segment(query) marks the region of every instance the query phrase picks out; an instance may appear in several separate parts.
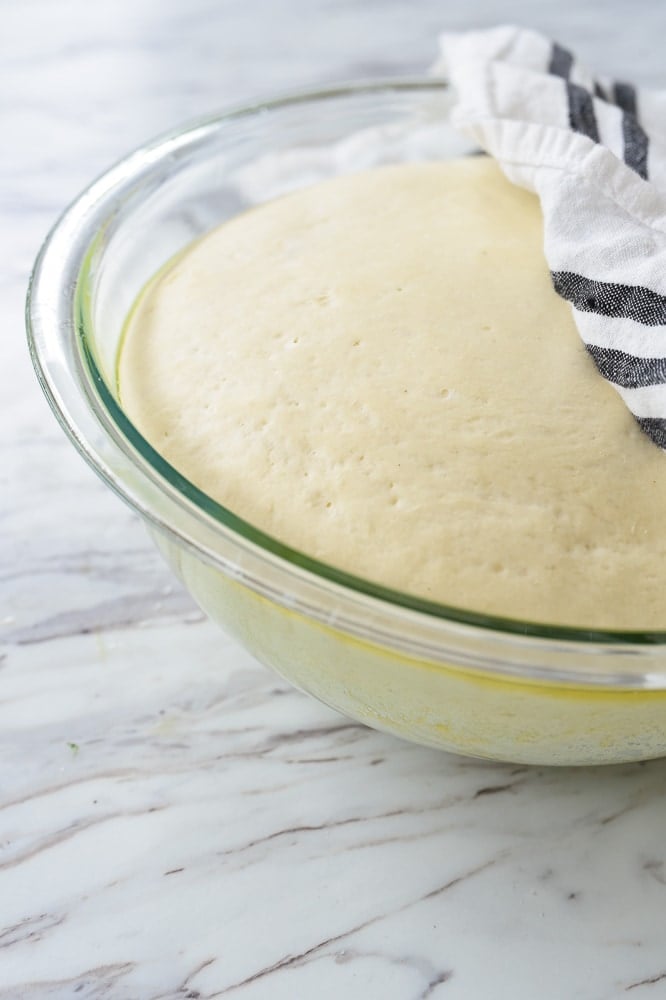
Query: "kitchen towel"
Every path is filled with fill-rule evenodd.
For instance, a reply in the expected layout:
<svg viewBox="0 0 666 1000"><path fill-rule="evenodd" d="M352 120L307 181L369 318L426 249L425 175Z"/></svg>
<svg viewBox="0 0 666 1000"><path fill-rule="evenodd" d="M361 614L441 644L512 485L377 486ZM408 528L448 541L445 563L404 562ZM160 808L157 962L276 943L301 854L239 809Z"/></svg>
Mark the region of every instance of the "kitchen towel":
<svg viewBox="0 0 666 1000"><path fill-rule="evenodd" d="M435 69L446 73L456 92L451 122L493 156L511 181L538 193L544 218L544 250L556 292L572 304L577 328L600 373L617 389L645 432L662 448L666 448L666 91L638 90L629 83L594 79L570 52L534 31L509 26L441 36L442 59Z"/></svg>

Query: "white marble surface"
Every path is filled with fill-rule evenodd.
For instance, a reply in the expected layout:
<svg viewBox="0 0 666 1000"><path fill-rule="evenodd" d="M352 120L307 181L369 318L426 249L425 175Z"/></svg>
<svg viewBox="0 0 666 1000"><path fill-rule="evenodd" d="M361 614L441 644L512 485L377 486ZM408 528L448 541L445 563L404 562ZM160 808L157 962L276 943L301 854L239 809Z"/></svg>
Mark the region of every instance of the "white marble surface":
<svg viewBox="0 0 666 1000"><path fill-rule="evenodd" d="M32 259L49 224L80 187L124 151L186 117L260 94L316 82L422 69L434 56L437 29L512 20L538 26L583 53L599 70L651 83L665 82L663 2L490 2L307 0L59 0L0 1L2 153L0 157L0 275L2 394L0 493L0 999L107 1000L378 998L382 1000L601 1000L666 996L666 761L604 770L552 771L475 763L410 746L348 722L290 689L204 620L161 564L136 520L87 470L55 424L32 378L22 332L23 295Z"/></svg>

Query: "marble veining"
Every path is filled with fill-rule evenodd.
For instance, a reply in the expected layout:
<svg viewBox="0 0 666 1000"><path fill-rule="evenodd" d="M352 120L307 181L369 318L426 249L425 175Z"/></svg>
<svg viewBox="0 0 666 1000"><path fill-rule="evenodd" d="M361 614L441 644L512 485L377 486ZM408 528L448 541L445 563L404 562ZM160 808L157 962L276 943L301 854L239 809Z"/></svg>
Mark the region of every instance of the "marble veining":
<svg viewBox="0 0 666 1000"><path fill-rule="evenodd" d="M60 433L35 383L22 334L23 299L33 255L60 210L93 176L144 139L192 116L265 93L353 77L420 72L433 60L437 30L511 20L534 25L578 50L600 71L654 85L666 83L660 39L666 26L662 3L547 2L472 0L467 5L391 0L247 0L27 1L2 5L2 155L0 159L0 302L3 314L0 537L0 1000L214 1000L332 1000L341 996L366 1000L603 1000L666 997L666 761L598 770L548 770L470 761L411 746L351 723L293 690L205 620L163 565L137 520L97 481Z"/></svg>

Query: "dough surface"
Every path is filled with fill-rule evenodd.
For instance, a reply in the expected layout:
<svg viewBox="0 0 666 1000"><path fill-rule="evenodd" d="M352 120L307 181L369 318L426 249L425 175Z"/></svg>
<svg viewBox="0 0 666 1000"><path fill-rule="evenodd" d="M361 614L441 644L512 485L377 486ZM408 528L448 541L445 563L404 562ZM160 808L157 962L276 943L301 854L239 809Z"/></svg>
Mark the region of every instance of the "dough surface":
<svg viewBox="0 0 666 1000"><path fill-rule="evenodd" d="M541 214L536 197L510 184L490 158L388 167L327 181L236 217L192 246L148 285L130 319L118 365L121 404L140 431L173 466L230 510L296 549L384 585L458 607L547 623L618 629L666 629L663 595L666 575L666 457L640 430L615 391L598 375L575 329L569 306L554 293L543 254Z"/></svg>

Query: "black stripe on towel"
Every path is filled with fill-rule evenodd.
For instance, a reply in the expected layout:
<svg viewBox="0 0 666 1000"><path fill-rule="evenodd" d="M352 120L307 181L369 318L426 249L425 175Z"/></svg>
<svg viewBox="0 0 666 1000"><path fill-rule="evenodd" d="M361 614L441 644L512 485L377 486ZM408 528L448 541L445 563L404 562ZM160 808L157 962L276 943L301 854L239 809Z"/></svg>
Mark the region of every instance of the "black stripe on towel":
<svg viewBox="0 0 666 1000"><path fill-rule="evenodd" d="M636 91L632 84L620 81L616 81L613 85L613 102L624 111L636 116L637 112L636 97Z"/></svg>
<svg viewBox="0 0 666 1000"><path fill-rule="evenodd" d="M641 428L652 440L657 445L663 449L666 449L666 419L662 418L638 417L636 419Z"/></svg>
<svg viewBox="0 0 666 1000"><path fill-rule="evenodd" d="M592 95L583 87L569 81L573 65L573 56L570 52L555 42L551 49L548 72L563 79L565 83L567 94L570 127L575 131L579 132L598 142L599 136Z"/></svg>
<svg viewBox="0 0 666 1000"><path fill-rule="evenodd" d="M617 318L628 318L647 326L655 326L666 325L666 297L644 287L595 281L572 272L551 272L554 288L559 295L573 304L577 310Z"/></svg>
<svg viewBox="0 0 666 1000"><path fill-rule="evenodd" d="M548 70L550 74L558 76L564 79L568 79L570 75L573 63L573 54L556 43L553 42Z"/></svg>
<svg viewBox="0 0 666 1000"><path fill-rule="evenodd" d="M584 87L567 81L566 84L569 107L569 122L572 129L587 136L595 142L599 142L599 135L592 96Z"/></svg>
<svg viewBox="0 0 666 1000"><path fill-rule="evenodd" d="M624 82L616 82L613 86L613 95L614 103L623 111L622 126L624 149L624 161L644 179L647 179L648 137L639 122L637 115L637 109L636 90L632 85Z"/></svg>
<svg viewBox="0 0 666 1000"><path fill-rule="evenodd" d="M637 388L662 384L666 383L666 358L643 358L631 355L619 350L600 347L596 345L586 345L588 351L601 375L616 385L625 388Z"/></svg>

